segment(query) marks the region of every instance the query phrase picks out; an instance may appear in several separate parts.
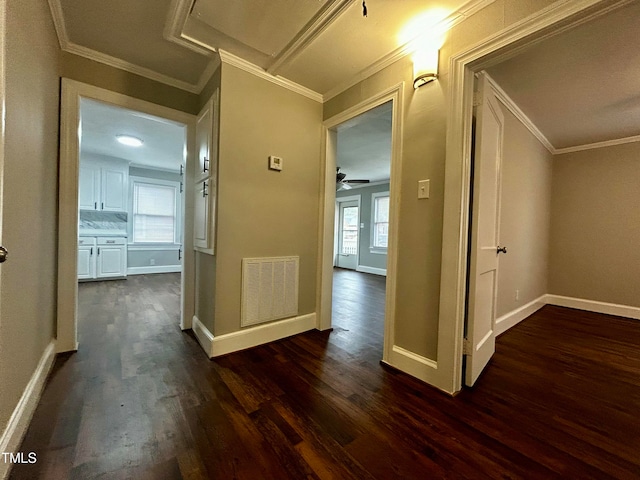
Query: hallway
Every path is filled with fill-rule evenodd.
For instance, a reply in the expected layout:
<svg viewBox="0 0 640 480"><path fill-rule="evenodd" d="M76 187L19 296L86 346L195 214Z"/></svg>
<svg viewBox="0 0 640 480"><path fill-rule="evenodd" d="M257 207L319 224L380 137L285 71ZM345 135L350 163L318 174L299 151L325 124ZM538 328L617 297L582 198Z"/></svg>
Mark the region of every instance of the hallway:
<svg viewBox="0 0 640 480"><path fill-rule="evenodd" d="M381 308L378 297L384 278L338 270L335 285L335 328L332 333L313 331L209 362L192 334L179 332L177 314L178 274L130 277L126 282L102 282L82 285L80 352L59 357L21 450L38 454L36 465L16 465L10 479L242 479L333 478L337 479L514 478L632 478L640 476L640 429L636 418L640 398L640 336L637 321L548 306L498 339L496 356L475 387L451 398L412 378L381 366ZM375 323L363 329L362 321Z"/></svg>

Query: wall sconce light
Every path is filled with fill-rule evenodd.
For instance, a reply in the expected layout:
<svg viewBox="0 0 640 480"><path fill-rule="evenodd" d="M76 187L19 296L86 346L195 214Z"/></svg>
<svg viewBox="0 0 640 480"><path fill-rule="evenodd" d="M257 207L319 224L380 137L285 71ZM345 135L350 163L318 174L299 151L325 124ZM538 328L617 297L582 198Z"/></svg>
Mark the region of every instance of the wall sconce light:
<svg viewBox="0 0 640 480"><path fill-rule="evenodd" d="M422 50L415 53L413 57L414 81L414 90L438 78L438 69L439 49L433 49L431 50Z"/></svg>

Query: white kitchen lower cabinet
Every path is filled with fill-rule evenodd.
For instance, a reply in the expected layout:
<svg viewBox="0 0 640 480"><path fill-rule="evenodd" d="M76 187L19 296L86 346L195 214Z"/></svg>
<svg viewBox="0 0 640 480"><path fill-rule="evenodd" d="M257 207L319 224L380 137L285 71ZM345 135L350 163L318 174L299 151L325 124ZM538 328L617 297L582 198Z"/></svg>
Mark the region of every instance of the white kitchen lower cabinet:
<svg viewBox="0 0 640 480"><path fill-rule="evenodd" d="M79 239L78 246L78 258L77 265L78 279L81 280L91 279L95 278L96 262L95 255L97 254L96 243L96 239L93 237L83 237Z"/></svg>
<svg viewBox="0 0 640 480"><path fill-rule="evenodd" d="M126 237L80 237L78 249L78 280L84 280L117 278L121 278L126 276L126 260L127 256Z"/></svg>

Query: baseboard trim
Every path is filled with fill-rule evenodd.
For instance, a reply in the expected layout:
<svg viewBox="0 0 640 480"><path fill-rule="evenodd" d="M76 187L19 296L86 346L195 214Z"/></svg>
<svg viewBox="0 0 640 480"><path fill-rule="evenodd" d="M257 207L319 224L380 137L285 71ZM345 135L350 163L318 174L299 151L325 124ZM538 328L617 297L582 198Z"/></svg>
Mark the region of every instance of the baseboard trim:
<svg viewBox="0 0 640 480"><path fill-rule="evenodd" d="M446 392L447 390L441 386L439 380L438 363L435 361L405 349L394 344L391 350L388 361L382 362L398 370L408 374L434 386L435 387Z"/></svg>
<svg viewBox="0 0 640 480"><path fill-rule="evenodd" d="M598 313L606 314L640 320L640 308L636 307L610 303L563 296L551 294L546 294L545 303L552 305L578 309Z"/></svg>
<svg viewBox="0 0 640 480"><path fill-rule="evenodd" d="M212 345L214 337L212 333L202 323L195 314L192 319L192 329L199 343L207 355L207 356L211 358L210 352L211 354Z"/></svg>
<svg viewBox="0 0 640 480"><path fill-rule="evenodd" d="M55 358L55 340L52 340L46 348L34 372L10 418L5 430L0 438L0 452L9 452L16 453L19 449L40 399L46 382L54 362ZM9 475L12 464L0 460L0 479L5 480Z"/></svg>
<svg viewBox="0 0 640 480"><path fill-rule="evenodd" d="M355 268L357 272L373 274L382 276L386 276L388 274L387 273L386 269L372 267L359 265Z"/></svg>
<svg viewBox="0 0 640 480"><path fill-rule="evenodd" d="M542 295L536 299L496 319L495 334L499 335L505 332L540 309L547 303L546 300L547 295Z"/></svg>
<svg viewBox="0 0 640 480"><path fill-rule="evenodd" d="M153 274L160 273L175 273L183 271L181 265L170 265L166 266L155 266L133 267L127 267L127 275Z"/></svg>
<svg viewBox="0 0 640 480"><path fill-rule="evenodd" d="M201 346L209 358L212 358L261 345L311 330L316 329L316 313L308 314L240 330L232 333L215 336L205 327L196 315L192 318L192 329Z"/></svg>
<svg viewBox="0 0 640 480"><path fill-rule="evenodd" d="M246 328L239 331L214 337L210 357L215 357L246 349L278 340L307 331L311 330L316 328L316 313L311 313L250 328Z"/></svg>

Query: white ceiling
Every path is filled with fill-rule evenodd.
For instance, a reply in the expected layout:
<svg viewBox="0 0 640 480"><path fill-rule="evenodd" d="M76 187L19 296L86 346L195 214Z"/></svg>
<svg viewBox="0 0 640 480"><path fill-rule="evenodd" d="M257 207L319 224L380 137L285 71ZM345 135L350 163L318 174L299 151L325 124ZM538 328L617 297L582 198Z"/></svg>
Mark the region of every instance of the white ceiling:
<svg viewBox="0 0 640 480"><path fill-rule="evenodd" d="M556 150L640 135L640 50L638 41L640 24L640 2L634 2L628 6L546 40L517 56L487 70L496 83L504 90L546 138Z"/></svg>
<svg viewBox="0 0 640 480"><path fill-rule="evenodd" d="M250 63L272 75L287 79L319 94L323 94L345 87L356 76L375 64L380 67L407 52L409 42L419 33L444 30L493 0L367 0L368 17L362 16L362 0L49 0L62 49L150 77L198 93L212 72L215 63L214 52L224 51ZM418 17L420 28L402 36L403 28Z"/></svg>
<svg viewBox="0 0 640 480"><path fill-rule="evenodd" d="M340 172L346 174L346 180L352 180L363 179L371 182L388 181L390 177L391 144L392 108L391 101L365 113L337 127L337 154L336 163L340 168Z"/></svg>
<svg viewBox="0 0 640 480"><path fill-rule="evenodd" d="M456 23L494 0L367 0L368 17L362 17L362 0L108 0L49 0L62 48L197 93L207 81L218 61L214 51L227 53L227 58L253 65L253 69L302 87L320 99L326 99L405 54L415 33L400 35L413 20L419 19L417 32L440 31ZM603 17L551 38L518 56L490 69L489 73L557 149L640 134L640 97L637 86L640 75L640 50L637 46L637 27L640 23L640 2L636 1Z"/></svg>
<svg viewBox="0 0 640 480"><path fill-rule="evenodd" d="M81 155L92 154L118 158L126 160L133 164L166 170L179 171L180 166L183 162L186 130L184 125L149 115L87 99L82 99L80 108L81 114ZM143 145L139 147L129 147L121 144L115 139L118 134L124 134L134 136L144 141Z"/></svg>

